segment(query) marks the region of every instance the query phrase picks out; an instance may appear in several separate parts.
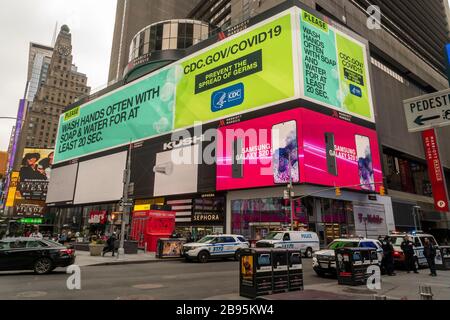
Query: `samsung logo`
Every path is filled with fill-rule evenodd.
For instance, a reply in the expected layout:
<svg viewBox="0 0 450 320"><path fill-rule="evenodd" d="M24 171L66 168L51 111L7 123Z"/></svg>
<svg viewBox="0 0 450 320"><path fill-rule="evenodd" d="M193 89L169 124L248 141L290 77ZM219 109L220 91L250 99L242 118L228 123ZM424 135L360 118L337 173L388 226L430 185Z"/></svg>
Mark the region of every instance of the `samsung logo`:
<svg viewBox="0 0 450 320"><path fill-rule="evenodd" d="M200 135L202 136L189 137L178 141L174 141L167 143L164 144L163 149L165 151L171 150L179 148L184 147L195 145L201 143L205 141L205 135Z"/></svg>

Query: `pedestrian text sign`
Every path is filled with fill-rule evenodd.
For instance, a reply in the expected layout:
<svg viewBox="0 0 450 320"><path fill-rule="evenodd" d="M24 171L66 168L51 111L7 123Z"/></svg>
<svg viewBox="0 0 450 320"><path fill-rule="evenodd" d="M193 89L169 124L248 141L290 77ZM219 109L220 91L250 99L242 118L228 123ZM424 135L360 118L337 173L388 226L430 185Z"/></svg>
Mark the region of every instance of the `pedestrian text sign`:
<svg viewBox="0 0 450 320"><path fill-rule="evenodd" d="M410 99L404 101L404 106L407 122L409 132L415 132L424 131L428 129L450 125L450 88L442 91Z"/></svg>

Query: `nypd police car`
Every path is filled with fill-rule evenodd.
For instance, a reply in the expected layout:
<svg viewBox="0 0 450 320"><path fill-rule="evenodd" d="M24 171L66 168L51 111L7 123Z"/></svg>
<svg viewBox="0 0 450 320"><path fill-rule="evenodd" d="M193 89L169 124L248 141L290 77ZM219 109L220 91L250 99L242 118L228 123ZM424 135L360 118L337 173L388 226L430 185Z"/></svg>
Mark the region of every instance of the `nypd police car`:
<svg viewBox="0 0 450 320"><path fill-rule="evenodd" d="M203 238L197 242L183 245L183 256L188 260L197 260L202 263L206 263L209 259L220 258L233 258L238 261L240 250L249 248L249 244L243 236L237 235L211 235Z"/></svg>

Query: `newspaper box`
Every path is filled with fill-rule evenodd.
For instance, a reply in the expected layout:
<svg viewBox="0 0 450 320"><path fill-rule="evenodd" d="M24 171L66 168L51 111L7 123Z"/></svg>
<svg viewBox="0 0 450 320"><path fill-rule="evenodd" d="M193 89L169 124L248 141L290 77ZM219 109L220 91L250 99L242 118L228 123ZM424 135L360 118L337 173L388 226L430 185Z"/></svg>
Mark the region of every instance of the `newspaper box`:
<svg viewBox="0 0 450 320"><path fill-rule="evenodd" d="M441 270L450 270L450 246L440 246L440 247L436 249L436 255L435 259L436 269Z"/></svg>
<svg viewBox="0 0 450 320"><path fill-rule="evenodd" d="M376 250L369 248L341 248L335 250L336 264L336 268L339 285L349 285L354 286L361 285L365 285L369 276L367 272L368 267L372 265L378 265L379 262Z"/></svg>

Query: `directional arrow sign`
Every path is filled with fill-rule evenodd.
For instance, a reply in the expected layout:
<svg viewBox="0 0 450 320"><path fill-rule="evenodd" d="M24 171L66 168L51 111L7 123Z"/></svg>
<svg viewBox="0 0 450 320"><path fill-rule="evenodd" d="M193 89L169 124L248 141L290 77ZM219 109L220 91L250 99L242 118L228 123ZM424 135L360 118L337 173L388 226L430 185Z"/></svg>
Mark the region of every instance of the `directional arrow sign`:
<svg viewBox="0 0 450 320"><path fill-rule="evenodd" d="M424 131L433 128L450 125L450 88L442 91L410 99L404 101L404 108L409 132L415 132Z"/></svg>

